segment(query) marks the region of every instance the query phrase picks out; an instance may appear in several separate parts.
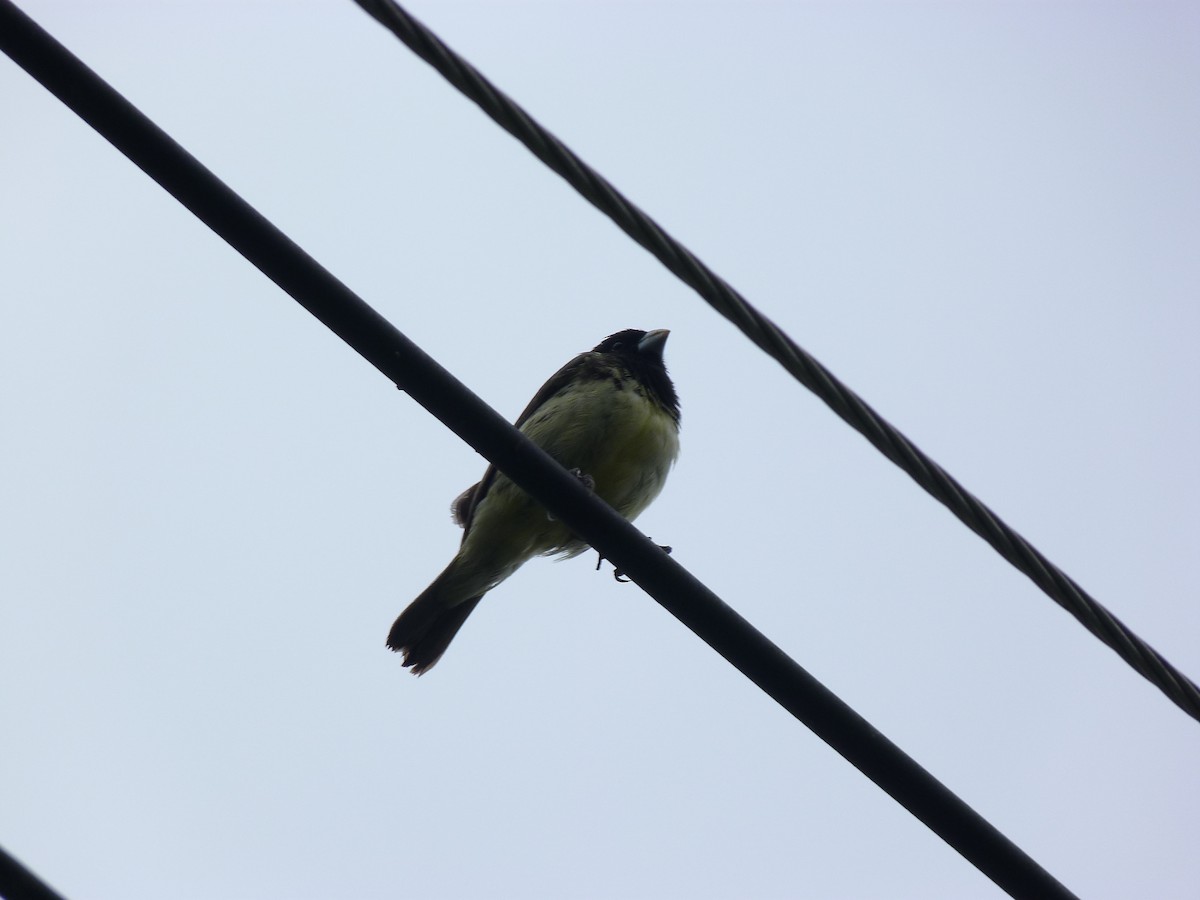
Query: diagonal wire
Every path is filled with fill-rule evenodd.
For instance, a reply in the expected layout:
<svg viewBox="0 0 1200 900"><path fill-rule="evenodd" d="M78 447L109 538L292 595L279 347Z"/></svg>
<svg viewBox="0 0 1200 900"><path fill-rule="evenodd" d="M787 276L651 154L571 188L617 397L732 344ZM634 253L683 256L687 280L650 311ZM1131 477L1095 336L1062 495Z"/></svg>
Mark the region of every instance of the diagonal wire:
<svg viewBox="0 0 1200 900"><path fill-rule="evenodd" d="M399 5L389 0L354 0L363 8L575 189L739 329L973 531L1193 718L1200 720L1200 689L985 505L742 296L472 66Z"/></svg>
<svg viewBox="0 0 1200 900"><path fill-rule="evenodd" d="M2 847L0 847L0 897L10 900L64 900L64 898Z"/></svg>
<svg viewBox="0 0 1200 900"><path fill-rule="evenodd" d="M1074 898L1070 891L969 806L867 722L669 556L470 391L244 201L120 95L7 0L0 0L0 48L211 228L367 360L533 496L563 523L621 568L681 622L1014 898Z"/></svg>

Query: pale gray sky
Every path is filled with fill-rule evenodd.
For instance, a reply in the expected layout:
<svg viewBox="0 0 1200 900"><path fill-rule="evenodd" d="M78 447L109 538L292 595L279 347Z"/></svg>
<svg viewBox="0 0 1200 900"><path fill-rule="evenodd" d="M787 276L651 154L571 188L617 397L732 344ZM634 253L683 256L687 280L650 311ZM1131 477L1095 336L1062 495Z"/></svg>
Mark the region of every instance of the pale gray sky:
<svg viewBox="0 0 1200 900"><path fill-rule="evenodd" d="M383 647L390 621L450 559L458 539L447 504L482 472L483 461L325 330L7 59L0 61L3 298L0 308L0 585L0 842L70 898L991 898L998 889L647 598L580 560L532 563L486 599L435 671L417 681ZM409 6L1181 669L1200 678L1200 429L1196 417L1200 372L1200 8L1186 3L475 3L423 0ZM306 249L501 411L513 417L559 364L621 327L671 327L666 357L683 401L683 455L662 496L638 523L769 636L1082 897L1194 898L1200 878L1200 729L350 2L24 0L20 5Z"/></svg>

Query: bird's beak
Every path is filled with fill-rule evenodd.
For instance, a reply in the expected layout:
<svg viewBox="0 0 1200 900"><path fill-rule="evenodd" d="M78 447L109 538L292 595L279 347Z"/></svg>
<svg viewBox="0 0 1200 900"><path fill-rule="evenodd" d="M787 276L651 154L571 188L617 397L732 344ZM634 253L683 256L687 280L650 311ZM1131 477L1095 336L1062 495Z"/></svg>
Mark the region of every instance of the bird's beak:
<svg viewBox="0 0 1200 900"><path fill-rule="evenodd" d="M659 329L647 332L637 345L639 353L643 353L652 354L661 357L666 340L670 333L669 329Z"/></svg>

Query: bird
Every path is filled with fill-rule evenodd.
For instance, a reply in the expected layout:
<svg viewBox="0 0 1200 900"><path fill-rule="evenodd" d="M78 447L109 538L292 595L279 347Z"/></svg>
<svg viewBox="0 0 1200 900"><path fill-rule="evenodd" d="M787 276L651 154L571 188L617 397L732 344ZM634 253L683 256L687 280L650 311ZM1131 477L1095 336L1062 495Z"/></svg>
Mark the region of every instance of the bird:
<svg viewBox="0 0 1200 900"><path fill-rule="evenodd" d="M679 452L680 405L678 395L665 367L663 353L669 330L626 329L608 336L591 350L578 355L561 368L540 388L515 422L517 428L628 520L633 521L659 494ZM481 480L458 496L450 507L453 521L464 529L458 552L437 578L400 614L390 631L386 646L403 655L403 665L419 676L434 666L482 598L536 555L576 557L589 547L493 465L488 467Z"/></svg>

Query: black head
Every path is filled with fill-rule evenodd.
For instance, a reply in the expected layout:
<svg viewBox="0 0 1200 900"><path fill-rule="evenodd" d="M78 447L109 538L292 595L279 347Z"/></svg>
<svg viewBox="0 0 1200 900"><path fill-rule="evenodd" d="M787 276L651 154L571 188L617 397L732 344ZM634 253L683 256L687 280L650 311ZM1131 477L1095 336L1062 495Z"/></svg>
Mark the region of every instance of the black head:
<svg viewBox="0 0 1200 900"><path fill-rule="evenodd" d="M636 378L650 390L678 422L679 416L679 400L673 384L668 376L663 358L663 350L669 331L664 328L648 332L637 329L627 329L611 335L595 347L593 352L617 355Z"/></svg>
<svg viewBox="0 0 1200 900"><path fill-rule="evenodd" d="M637 329L627 329L608 336L594 348L594 352L631 354L638 353L640 342L647 336L647 332ZM661 358L661 344L659 354Z"/></svg>

